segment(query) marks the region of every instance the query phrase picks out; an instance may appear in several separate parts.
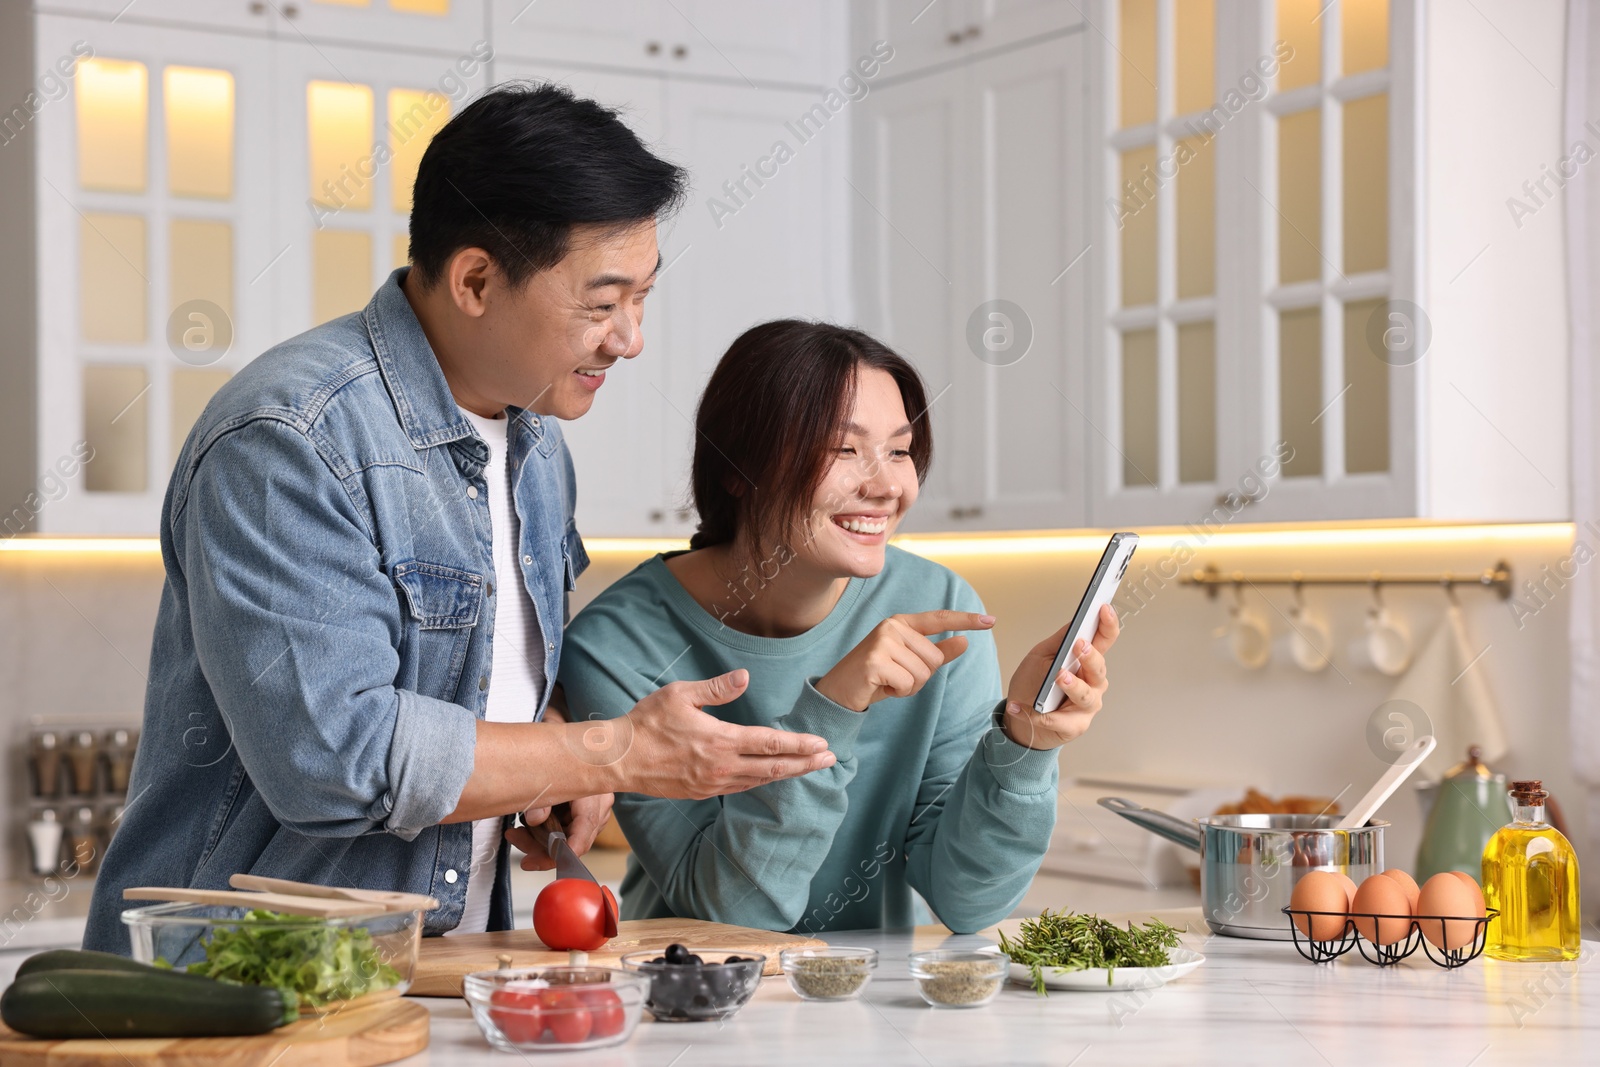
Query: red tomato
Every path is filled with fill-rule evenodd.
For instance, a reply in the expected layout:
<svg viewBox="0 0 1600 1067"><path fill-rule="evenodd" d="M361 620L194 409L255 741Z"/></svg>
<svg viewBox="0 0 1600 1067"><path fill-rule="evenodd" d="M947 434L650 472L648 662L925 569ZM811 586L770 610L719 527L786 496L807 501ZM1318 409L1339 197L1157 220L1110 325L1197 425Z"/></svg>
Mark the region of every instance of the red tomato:
<svg viewBox="0 0 1600 1067"><path fill-rule="evenodd" d="M597 1038L612 1036L622 1031L626 1021L626 1011L617 993L609 989L590 988L576 991L589 1010L592 1025L591 1036Z"/></svg>
<svg viewBox="0 0 1600 1067"><path fill-rule="evenodd" d="M490 1000L490 1019L507 1040L515 1044L527 1044L539 1041L547 1028L542 1011L545 998L543 989L529 989L501 988L493 991Z"/></svg>
<svg viewBox="0 0 1600 1067"><path fill-rule="evenodd" d="M568 1044L582 1042L590 1036L592 1027L591 1014L584 1002L575 992L552 989L544 990L544 999L542 1007L544 1020L556 1042Z"/></svg>
<svg viewBox="0 0 1600 1067"><path fill-rule="evenodd" d="M574 879L557 879L546 886L536 899L533 911L534 928L541 941L550 949L592 951L604 945L608 939L605 933L606 912L602 888L592 881Z"/></svg>

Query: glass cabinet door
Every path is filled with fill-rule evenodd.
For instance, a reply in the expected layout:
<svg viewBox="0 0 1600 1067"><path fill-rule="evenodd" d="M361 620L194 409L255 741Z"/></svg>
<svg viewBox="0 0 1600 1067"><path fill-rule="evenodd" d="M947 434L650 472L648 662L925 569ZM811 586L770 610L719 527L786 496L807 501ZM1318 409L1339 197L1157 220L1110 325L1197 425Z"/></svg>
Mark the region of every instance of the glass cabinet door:
<svg viewBox="0 0 1600 1067"><path fill-rule="evenodd" d="M147 534L156 528L161 496L178 453L205 404L233 372L274 340L270 288L252 281L272 261L270 153L259 131L270 127L270 41L137 26L43 16L38 21L38 54L75 57L73 96L39 115L39 215L41 288L39 448L42 467L74 454L93 456L82 465L80 488L40 512L40 529ZM93 56L72 51L78 42L93 40Z"/></svg>
<svg viewBox="0 0 1600 1067"><path fill-rule="evenodd" d="M1102 98L1090 113L1102 161L1097 181L1104 270L1097 272L1099 321L1091 337L1091 394L1102 409L1091 439L1092 520L1098 524L1260 521L1415 514L1415 362L1425 348L1429 324L1409 298L1415 291L1412 174L1412 8L1379 0L1109 0L1100 8L1108 34L1091 77Z"/></svg>
<svg viewBox="0 0 1600 1067"><path fill-rule="evenodd" d="M284 337L363 308L393 269L407 262L412 187L421 157L432 136L486 84L485 64L477 59L467 64L441 57L387 54L279 41L275 104L278 110L279 238L285 261L273 273L281 308Z"/></svg>
<svg viewBox="0 0 1600 1067"><path fill-rule="evenodd" d="M1217 168L1232 133L1210 121L1217 99L1219 27L1215 0L1119 0L1108 6L1112 42L1100 42L1094 73L1098 104L1090 110L1102 195L1090 206L1094 232L1099 238L1096 303L1101 310L1091 341L1091 403L1083 413L1090 422L1092 523L1174 522L1196 517L1212 504L1228 474L1232 426L1220 416L1226 372L1218 342L1226 280L1219 268L1219 218L1225 218Z"/></svg>
<svg viewBox="0 0 1600 1067"><path fill-rule="evenodd" d="M1391 11L1388 0L1277 0L1262 13L1259 42L1281 42L1283 61L1268 92L1255 208L1263 236L1260 441L1285 456L1275 500L1260 509L1260 518L1409 514L1415 509L1409 440L1416 363L1427 346L1426 315L1406 298L1414 286L1408 228L1413 217L1403 176L1410 169L1410 72L1390 62L1408 52L1410 10L1403 4Z"/></svg>

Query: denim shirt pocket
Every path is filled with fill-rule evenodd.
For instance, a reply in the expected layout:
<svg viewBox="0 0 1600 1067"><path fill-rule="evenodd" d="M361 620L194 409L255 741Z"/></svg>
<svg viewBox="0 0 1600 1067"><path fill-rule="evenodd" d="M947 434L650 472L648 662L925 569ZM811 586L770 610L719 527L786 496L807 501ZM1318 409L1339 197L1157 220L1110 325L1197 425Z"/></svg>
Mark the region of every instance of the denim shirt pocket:
<svg viewBox="0 0 1600 1067"><path fill-rule="evenodd" d="M570 593L576 589L578 579L589 566L590 561L581 538L575 529L569 528L565 535L563 544L564 582L562 601L564 623L570 622Z"/></svg>
<svg viewBox="0 0 1600 1067"><path fill-rule="evenodd" d="M416 642L417 688L423 695L454 701L473 629L477 625L484 600L483 577L478 574L439 564L409 560L394 567L393 577L402 594L411 619L406 639Z"/></svg>

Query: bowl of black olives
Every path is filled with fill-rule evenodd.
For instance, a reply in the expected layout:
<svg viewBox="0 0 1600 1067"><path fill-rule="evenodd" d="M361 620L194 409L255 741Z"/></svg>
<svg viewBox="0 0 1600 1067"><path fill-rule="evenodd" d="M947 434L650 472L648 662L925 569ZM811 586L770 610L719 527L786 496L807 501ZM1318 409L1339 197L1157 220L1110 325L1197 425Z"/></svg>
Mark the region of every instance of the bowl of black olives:
<svg viewBox="0 0 1600 1067"><path fill-rule="evenodd" d="M659 1021L700 1021L725 1019L732 1016L752 998L760 982L767 958L760 954L741 954L730 950L702 949L692 952L680 944L672 944L663 952L636 952L623 955L621 961L624 968L649 976L652 983L644 1006Z"/></svg>

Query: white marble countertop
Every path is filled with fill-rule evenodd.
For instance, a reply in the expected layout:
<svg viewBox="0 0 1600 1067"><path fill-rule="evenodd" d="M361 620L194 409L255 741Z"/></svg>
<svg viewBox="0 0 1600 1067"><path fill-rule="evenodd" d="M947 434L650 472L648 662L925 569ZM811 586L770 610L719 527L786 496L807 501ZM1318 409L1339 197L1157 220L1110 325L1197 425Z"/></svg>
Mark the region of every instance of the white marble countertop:
<svg viewBox="0 0 1600 1067"><path fill-rule="evenodd" d="M1427 1063L1447 1067L1576 1063L1594 1055L1600 1044L1600 980L1594 964L1600 943L1585 940L1581 959L1567 964L1509 964L1482 958L1451 972L1416 956L1393 968L1378 968L1351 954L1331 964L1312 965L1287 942L1252 941L1207 935L1194 909L1196 929L1184 942L1205 954L1208 961L1189 976L1156 990L1123 992L1054 992L1042 999L1023 987L1009 986L988 1007L934 1010L923 1003L906 971L905 956L915 949L993 943L983 936L957 937L935 927L825 935L832 943L876 946L882 955L877 975L860 1000L826 1004L801 1002L781 976L765 979L754 1000L724 1024L642 1022L628 1043L616 1048L551 1056L551 1065L651 1065L657 1067L775 1067L786 1064L942 1066L948 1064L1066 1065L1211 1064L1327 1064L1332 1067ZM463 1000L418 998L434 1014L431 1047L405 1065L504 1065L520 1058L488 1047Z"/></svg>

